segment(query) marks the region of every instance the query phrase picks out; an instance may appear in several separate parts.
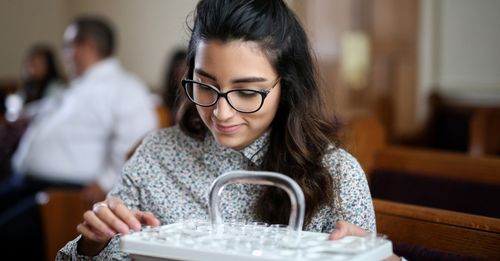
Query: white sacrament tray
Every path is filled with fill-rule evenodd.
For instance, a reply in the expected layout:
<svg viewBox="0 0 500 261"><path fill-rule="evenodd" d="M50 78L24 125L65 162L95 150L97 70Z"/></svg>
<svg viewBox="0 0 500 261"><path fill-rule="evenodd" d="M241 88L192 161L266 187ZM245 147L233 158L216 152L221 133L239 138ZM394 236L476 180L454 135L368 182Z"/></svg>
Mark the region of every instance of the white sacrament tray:
<svg viewBox="0 0 500 261"><path fill-rule="evenodd" d="M145 227L141 232L135 232L122 236L120 246L122 251L129 253L136 260L207 260L228 261L239 260L244 261L287 260L382 260L392 255L392 243L388 240L372 233L365 237L356 237L350 236L334 241L328 240L328 234L302 231L296 232L283 226L275 225L268 226L261 223L246 224L237 222L224 224L215 232L209 222L199 221L176 223L153 228Z"/></svg>

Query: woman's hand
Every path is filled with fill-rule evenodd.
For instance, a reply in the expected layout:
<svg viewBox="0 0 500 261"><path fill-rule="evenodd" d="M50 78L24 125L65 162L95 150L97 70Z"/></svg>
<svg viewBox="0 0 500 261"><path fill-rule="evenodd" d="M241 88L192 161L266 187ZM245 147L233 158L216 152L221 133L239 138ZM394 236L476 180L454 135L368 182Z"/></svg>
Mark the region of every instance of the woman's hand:
<svg viewBox="0 0 500 261"><path fill-rule="evenodd" d="M365 236L369 233L367 231L361 228L349 223L345 221L340 221L336 223L335 228L330 234L329 239L331 240L335 240L340 239L346 236ZM398 256L393 254L393 255L383 261L397 261L402 259Z"/></svg>
<svg viewBox="0 0 500 261"><path fill-rule="evenodd" d="M102 250L117 233L126 234L131 230L138 231L141 229L141 224L156 226L160 224L159 220L150 212L144 212L136 210L131 210L126 207L120 199L111 197L104 201L94 204L93 209L85 212L83 216L84 221L77 226L77 231L82 234L82 238L78 243L78 253L87 256L95 256Z"/></svg>
<svg viewBox="0 0 500 261"><path fill-rule="evenodd" d="M345 221L341 221L337 222L334 229L330 234L329 239L331 240L335 240L340 239L346 236L364 236L368 234L369 233L365 230L361 228L349 223Z"/></svg>

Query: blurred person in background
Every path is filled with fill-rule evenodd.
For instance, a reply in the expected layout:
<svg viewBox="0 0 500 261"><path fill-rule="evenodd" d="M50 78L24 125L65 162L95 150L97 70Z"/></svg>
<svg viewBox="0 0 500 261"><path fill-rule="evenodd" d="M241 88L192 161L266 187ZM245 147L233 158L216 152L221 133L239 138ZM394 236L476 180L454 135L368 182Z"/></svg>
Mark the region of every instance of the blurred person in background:
<svg viewBox="0 0 500 261"><path fill-rule="evenodd" d="M58 69L53 49L49 46L45 44L36 44L29 50L23 65L22 74L22 85L19 91L23 99L25 104L42 99L42 98L51 96L61 92L64 88L64 81L62 76Z"/></svg>
<svg viewBox="0 0 500 261"><path fill-rule="evenodd" d="M154 104L148 91L141 81L124 70L117 59L113 57L115 50L115 37L112 28L105 19L97 17L78 17L64 31L64 46L65 64L71 80L68 90L58 97L43 105L35 119L31 122L12 159L14 175L0 186L0 235L2 243L9 242L8 253L16 254L15 248L29 249L26 243L44 245L35 239L28 239L23 231L15 230L31 226L19 222L30 223L32 227L39 227L39 222L33 213L37 211L35 195L38 191L55 187L82 187L84 198L89 204L104 199L106 194L120 178L121 169L126 159L127 152L149 132L157 126ZM33 237L37 234L31 231ZM23 218L29 216L33 218Z"/></svg>
<svg viewBox="0 0 500 261"><path fill-rule="evenodd" d="M0 98L2 105L0 124L0 156L0 177L3 179L11 174L10 164L10 160L29 122L36 114L40 105L48 98L61 94L65 88L65 81L57 66L56 57L52 47L46 44L39 43L32 46L28 51L22 65L20 86L17 88L17 80L13 92L9 93L5 90Z"/></svg>
<svg viewBox="0 0 500 261"><path fill-rule="evenodd" d="M185 49L178 49L173 52L169 58L168 62L168 66L166 68L165 77L163 83L162 93L163 103L169 112L171 121L171 125L177 124L177 114L179 109L180 103L180 98L182 94L182 88L181 81L185 73L187 67L186 58L187 53Z"/></svg>

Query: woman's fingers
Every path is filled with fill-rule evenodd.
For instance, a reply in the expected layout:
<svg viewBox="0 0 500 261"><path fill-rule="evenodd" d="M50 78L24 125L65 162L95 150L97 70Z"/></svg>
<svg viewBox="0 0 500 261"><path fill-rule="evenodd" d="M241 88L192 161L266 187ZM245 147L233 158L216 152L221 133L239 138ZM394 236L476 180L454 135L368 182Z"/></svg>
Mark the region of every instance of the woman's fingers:
<svg viewBox="0 0 500 261"><path fill-rule="evenodd" d="M136 210L133 212L136 219L137 218L141 224L143 224L151 226L159 226L160 224L159 220L150 212L145 212L137 210Z"/></svg>
<svg viewBox="0 0 500 261"><path fill-rule="evenodd" d="M98 218L94 212L90 211L86 211L84 214L84 224L88 225L92 230L108 237L108 238L112 238L116 233L116 231L112 229Z"/></svg>
<svg viewBox="0 0 500 261"><path fill-rule="evenodd" d="M101 242L108 242L116 233L126 234L131 230L140 231L142 224L153 226L159 226L160 224L159 220L150 212L144 212L136 210L131 210L126 207L120 199L111 197L105 201L94 204L92 211L88 211L84 213L84 222L77 227L77 230L84 236L92 241Z"/></svg>
<svg viewBox="0 0 500 261"><path fill-rule="evenodd" d="M331 240L335 240L340 239L346 236L363 236L367 235L367 231L345 221L340 221L336 223L335 228L330 234L329 239Z"/></svg>
<svg viewBox="0 0 500 261"><path fill-rule="evenodd" d="M111 238L106 235L99 232L94 229L85 221L77 226L77 230L82 236L81 240L78 243L78 252L85 255L90 256L94 256L98 254L107 244Z"/></svg>
<svg viewBox="0 0 500 261"><path fill-rule="evenodd" d="M104 241L105 239L99 236L94 232L90 229L88 225L84 223L80 223L82 224L77 225L77 231L85 237L91 239L89 240L98 241Z"/></svg>
<svg viewBox="0 0 500 261"><path fill-rule="evenodd" d="M130 228L135 231L139 231L141 227L141 225L140 220L137 219L133 212L126 207L119 199L115 198L112 198L108 199L108 204L111 211L123 222Z"/></svg>
<svg viewBox="0 0 500 261"><path fill-rule="evenodd" d="M96 254L105 247L108 242L118 233L127 234L130 229L137 231L140 231L141 227L141 223L152 226L158 226L160 223L158 219L150 212L143 212L136 210L131 210L126 207L120 199L111 197L102 202L94 203L92 210L86 211L83 216L84 221L77 226L77 230L83 237L78 246L82 253Z"/></svg>
<svg viewBox="0 0 500 261"><path fill-rule="evenodd" d="M85 237L97 242L106 242L110 240L116 233L99 220L92 211L87 211L84 215L84 222L77 226L77 231Z"/></svg>
<svg viewBox="0 0 500 261"><path fill-rule="evenodd" d="M95 216L97 216L99 220L106 224L108 226L113 230L119 233L126 234L129 232L129 226L122 220L116 215L110 207L100 207L94 210Z"/></svg>

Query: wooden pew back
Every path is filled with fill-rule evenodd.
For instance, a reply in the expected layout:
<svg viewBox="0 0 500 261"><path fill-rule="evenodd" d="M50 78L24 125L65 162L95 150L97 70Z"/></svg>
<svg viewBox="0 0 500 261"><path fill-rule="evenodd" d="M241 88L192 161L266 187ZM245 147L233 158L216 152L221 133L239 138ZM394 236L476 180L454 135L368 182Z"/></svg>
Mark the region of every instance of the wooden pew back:
<svg viewBox="0 0 500 261"><path fill-rule="evenodd" d="M457 153L391 146L388 146L376 153L371 175L369 180L372 196L383 199L473 214L500 218L500 206L497 200L500 196L500 158L490 157L475 157Z"/></svg>
<svg viewBox="0 0 500 261"><path fill-rule="evenodd" d="M399 242L437 250L455 253L466 256L485 258L489 259L500 260L500 219L473 215L463 213L399 203L377 199L374 199L374 205L376 213L378 233L386 234L394 242Z"/></svg>
<svg viewBox="0 0 500 261"><path fill-rule="evenodd" d="M447 178L464 181L470 181L491 184L500 184L500 158L496 157L475 157L464 154L445 151L439 151L416 148L409 148L394 146L388 146L375 152L375 168L380 169L412 172L427 176Z"/></svg>

